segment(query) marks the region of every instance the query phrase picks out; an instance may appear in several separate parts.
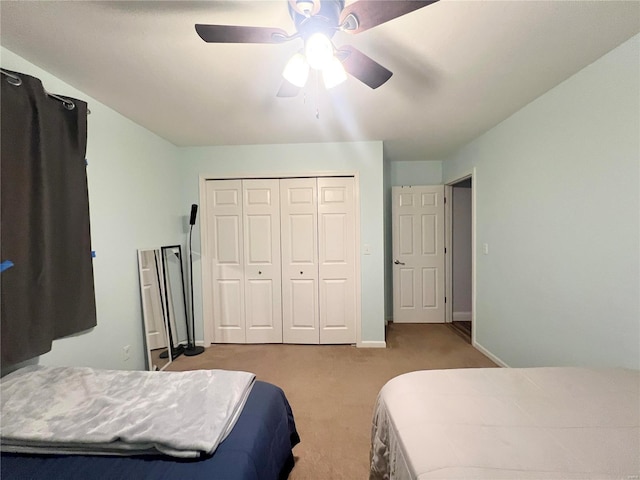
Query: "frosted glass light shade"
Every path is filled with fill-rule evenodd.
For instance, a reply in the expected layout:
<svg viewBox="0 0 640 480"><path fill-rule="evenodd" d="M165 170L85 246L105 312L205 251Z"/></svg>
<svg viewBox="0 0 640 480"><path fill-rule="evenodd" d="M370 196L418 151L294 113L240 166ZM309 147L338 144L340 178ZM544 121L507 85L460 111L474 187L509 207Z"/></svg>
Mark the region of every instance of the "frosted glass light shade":
<svg viewBox="0 0 640 480"><path fill-rule="evenodd" d="M309 65L313 68L319 70L323 70L330 62L333 57L333 46L330 40L324 35L320 33L315 33L307 39L305 47L305 52Z"/></svg>
<svg viewBox="0 0 640 480"><path fill-rule="evenodd" d="M327 66L322 70L323 76L323 80L326 88L329 89L343 82L347 79L347 75L341 62L334 56L333 56Z"/></svg>
<svg viewBox="0 0 640 480"><path fill-rule="evenodd" d="M309 64L306 58L301 53L296 53L291 58L286 65L282 75L288 81L295 86L302 87L306 84L309 72Z"/></svg>

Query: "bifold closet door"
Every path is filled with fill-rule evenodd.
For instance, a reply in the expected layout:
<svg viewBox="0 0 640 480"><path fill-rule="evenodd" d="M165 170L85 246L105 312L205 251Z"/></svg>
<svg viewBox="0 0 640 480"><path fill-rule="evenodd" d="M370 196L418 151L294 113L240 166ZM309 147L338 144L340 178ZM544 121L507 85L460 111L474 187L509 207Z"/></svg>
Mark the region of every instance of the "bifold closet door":
<svg viewBox="0 0 640 480"><path fill-rule="evenodd" d="M281 275L279 179L247 179L242 181L243 189L245 307L246 343L282 343Z"/></svg>
<svg viewBox="0 0 640 480"><path fill-rule="evenodd" d="M208 251L211 257L211 273L213 308L214 339L216 343L281 343L282 339L279 184L279 179L231 180L207 181L207 227Z"/></svg>
<svg viewBox="0 0 640 480"><path fill-rule="evenodd" d="M322 177L317 179L318 197L318 220L319 246L318 251L320 339L321 344L340 344L356 342L356 299L355 276L355 214L354 177Z"/></svg>
<svg viewBox="0 0 640 480"><path fill-rule="evenodd" d="M318 250L317 205L317 178L280 179L281 208L282 282L283 330L283 343L317 344L320 342L319 329L318 290Z"/></svg>
<svg viewBox="0 0 640 480"><path fill-rule="evenodd" d="M206 182L207 254L210 259L210 291L203 293L212 299L214 343L263 343L334 344L356 343L355 236L355 182L353 177L323 177L313 178L214 180Z"/></svg>
<svg viewBox="0 0 640 480"><path fill-rule="evenodd" d="M214 339L216 343L246 343L245 314L245 292L242 203L243 193L241 180L212 180L206 182L207 222L207 250L211 259L211 292L207 293L213 298L213 309Z"/></svg>

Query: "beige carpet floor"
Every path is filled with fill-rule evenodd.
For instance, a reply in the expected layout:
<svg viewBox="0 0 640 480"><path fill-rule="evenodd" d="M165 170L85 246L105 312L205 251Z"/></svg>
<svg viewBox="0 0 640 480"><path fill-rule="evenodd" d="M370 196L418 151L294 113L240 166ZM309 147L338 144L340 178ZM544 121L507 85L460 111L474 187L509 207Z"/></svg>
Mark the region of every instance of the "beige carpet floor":
<svg viewBox="0 0 640 480"><path fill-rule="evenodd" d="M493 362L470 345L447 325L390 324L387 330L387 349L361 349L350 346L270 345L214 345L196 357L178 357L167 370L218 369L240 370L254 372L258 379L278 385L284 390L291 405L302 442L294 449L296 464L289 478L293 480L355 480L368 478L369 445L372 413L378 391L390 379L400 374L416 370L479 367L496 367Z"/></svg>

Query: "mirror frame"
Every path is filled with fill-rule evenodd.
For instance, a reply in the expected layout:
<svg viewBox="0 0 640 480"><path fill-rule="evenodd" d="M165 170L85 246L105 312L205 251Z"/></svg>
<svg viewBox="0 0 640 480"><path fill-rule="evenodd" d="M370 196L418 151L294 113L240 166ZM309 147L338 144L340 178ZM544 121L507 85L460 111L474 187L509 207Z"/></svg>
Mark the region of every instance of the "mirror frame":
<svg viewBox="0 0 640 480"><path fill-rule="evenodd" d="M156 276L156 282L158 287L157 294L163 322L164 326L165 336L167 346L162 348L169 349L170 341L170 332L165 309L164 294L164 290L162 277L164 277L161 254L161 249L157 248L148 248L146 249L138 249L138 264L141 302L143 334L143 343L146 354L146 369L150 371L160 371L165 370L175 357L167 355L167 361L160 366L156 365L153 360L152 353L149 343L150 324L152 320L152 312L149 311L149 306L145 300L144 266L145 262L143 256L146 252L153 252L154 262L155 264L154 269Z"/></svg>

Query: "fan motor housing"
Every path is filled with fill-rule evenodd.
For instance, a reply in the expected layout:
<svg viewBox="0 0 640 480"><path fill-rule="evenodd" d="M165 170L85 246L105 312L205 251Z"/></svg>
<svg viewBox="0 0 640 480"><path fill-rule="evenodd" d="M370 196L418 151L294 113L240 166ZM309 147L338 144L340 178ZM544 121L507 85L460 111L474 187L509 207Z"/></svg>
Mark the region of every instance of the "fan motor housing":
<svg viewBox="0 0 640 480"><path fill-rule="evenodd" d="M289 13L296 27L297 32L305 39L314 33L323 33L330 39L338 29L340 14L344 6L344 0L320 0L320 10L314 15L307 17L297 12L288 3Z"/></svg>

